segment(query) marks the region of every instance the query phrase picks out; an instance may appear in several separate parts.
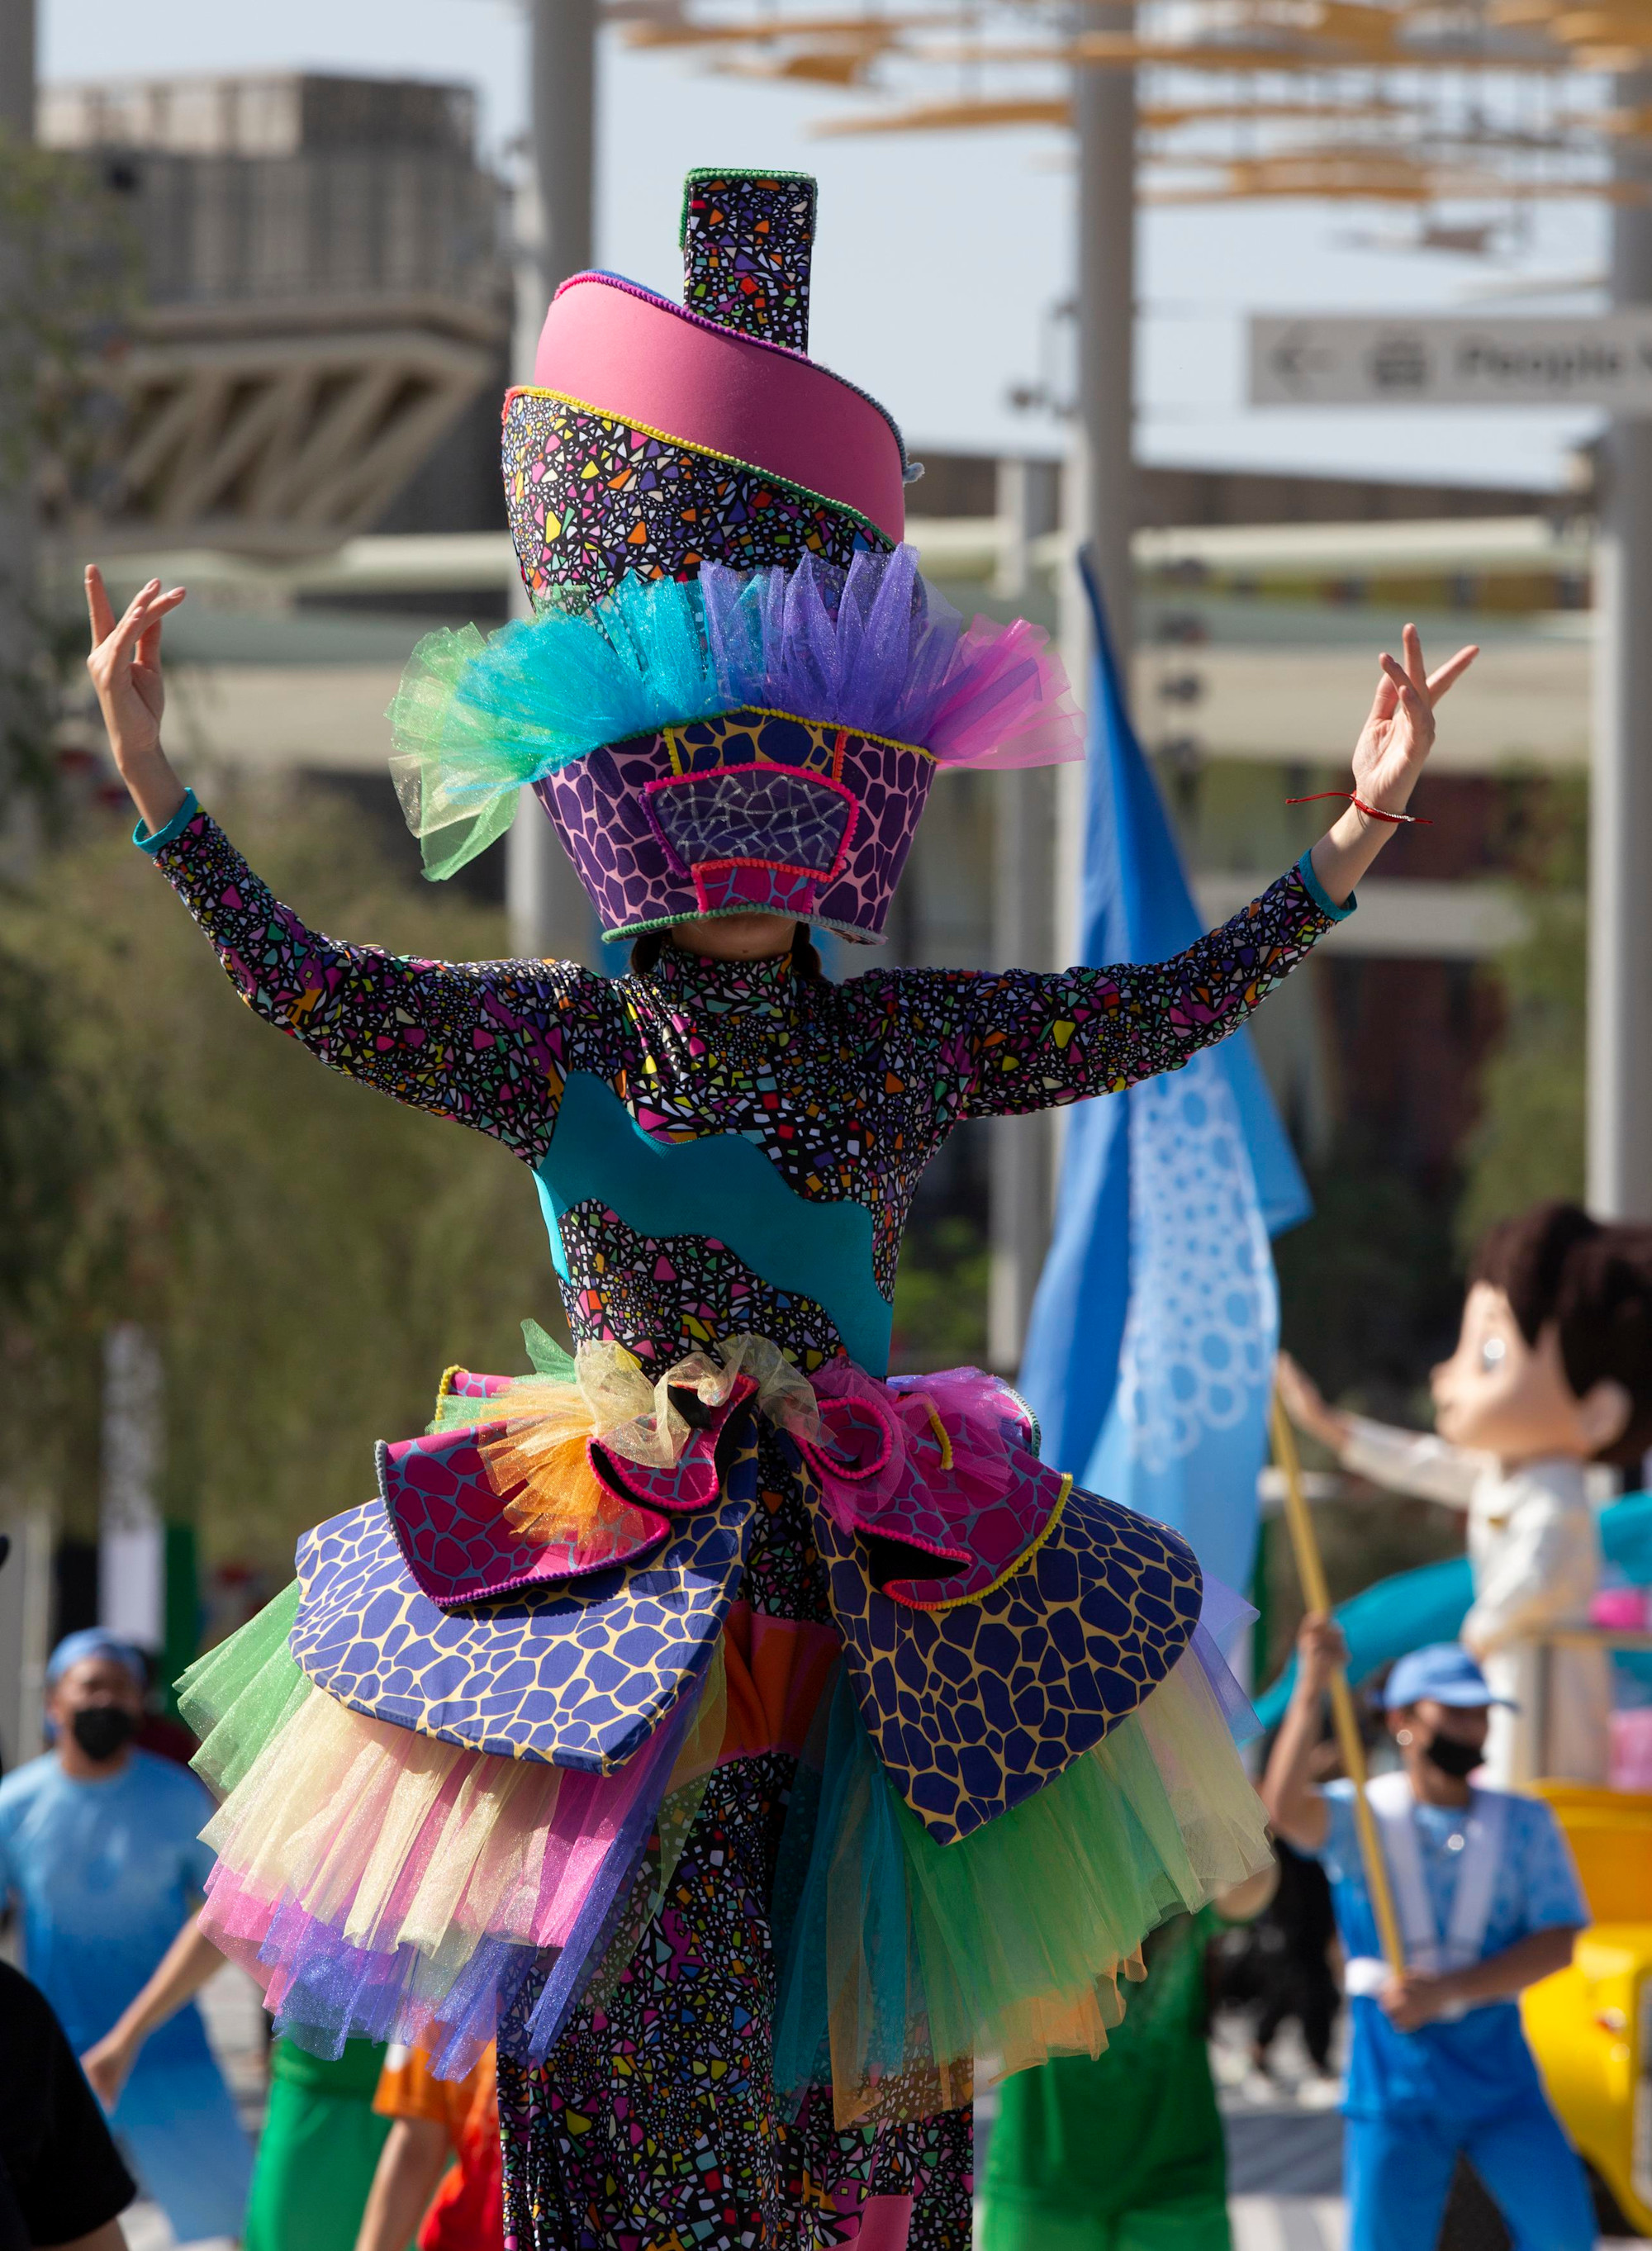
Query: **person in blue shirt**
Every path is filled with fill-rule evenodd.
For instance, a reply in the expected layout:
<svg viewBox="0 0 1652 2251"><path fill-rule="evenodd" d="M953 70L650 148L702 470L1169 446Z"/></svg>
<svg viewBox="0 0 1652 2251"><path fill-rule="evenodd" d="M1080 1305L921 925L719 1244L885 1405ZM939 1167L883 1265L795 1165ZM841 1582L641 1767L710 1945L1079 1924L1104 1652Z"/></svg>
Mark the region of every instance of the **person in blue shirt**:
<svg viewBox="0 0 1652 2251"><path fill-rule="evenodd" d="M187 1770L132 1746L143 1712L144 1666L137 1652L100 1630L88 1630L60 1643L47 1668L48 1707L54 1747L0 1781L0 1891L20 1906L26 1972L51 2002L78 2054L86 2055L107 2033L193 1918L213 1856L198 1835L213 1811L211 1796ZM162 2206L180 2242L239 2235L250 2176L251 2147L193 2005L180 2010L142 2053L114 2107L110 2123L145 2192Z"/></svg>
<svg viewBox="0 0 1652 2251"><path fill-rule="evenodd" d="M1406 1970L1396 1976L1383 1961L1358 1847L1351 1783L1315 1788L1310 1775L1325 1688L1345 1652L1335 1622L1313 1614L1298 1635L1298 1679L1261 1789L1276 1834L1325 1864L1347 1966L1352 2035L1344 2112L1350 2251L1423 2251L1436 2241L1458 2154L1466 2155L1502 2212L1518 2251L1588 2251L1596 2236L1585 2172L1549 2105L1521 2026L1517 1994L1566 1964L1588 1911L1565 1839L1549 1808L1538 1801L1470 1784L1484 1750L1492 1694L1474 1659L1457 1645L1437 1645L1404 1656L1392 1670L1384 1702L1403 1768L1367 1785L1405 1946Z"/></svg>

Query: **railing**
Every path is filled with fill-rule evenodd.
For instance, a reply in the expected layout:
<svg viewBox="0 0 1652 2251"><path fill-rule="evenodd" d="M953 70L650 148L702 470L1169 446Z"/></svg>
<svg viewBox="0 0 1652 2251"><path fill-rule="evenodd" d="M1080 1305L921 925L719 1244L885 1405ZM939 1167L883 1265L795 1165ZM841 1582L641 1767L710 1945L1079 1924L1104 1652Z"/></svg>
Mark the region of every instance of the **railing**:
<svg viewBox="0 0 1652 2251"><path fill-rule="evenodd" d="M1557 1648L1593 1648L1614 1652L1652 1652L1652 1630L1586 1626L1553 1629L1526 1638L1525 1645L1533 1649L1537 1660L1534 1669L1535 1739L1539 1753L1538 1766L1539 1774L1549 1772L1550 1717L1552 1700L1552 1651Z"/></svg>

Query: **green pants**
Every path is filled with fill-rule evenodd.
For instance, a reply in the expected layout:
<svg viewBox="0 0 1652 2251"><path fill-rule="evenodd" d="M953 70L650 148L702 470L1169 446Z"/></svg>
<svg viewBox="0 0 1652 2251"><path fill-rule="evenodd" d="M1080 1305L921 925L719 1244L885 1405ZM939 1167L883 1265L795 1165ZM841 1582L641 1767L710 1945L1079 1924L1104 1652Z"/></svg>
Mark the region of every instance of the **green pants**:
<svg viewBox="0 0 1652 2251"><path fill-rule="evenodd" d="M294 2077L273 2077L264 2130L259 2145L245 2224L245 2251L353 2251L382 2147L392 2122L371 2110L371 2091L332 2092Z"/></svg>
<svg viewBox="0 0 1652 2251"><path fill-rule="evenodd" d="M1147 1982L1129 1986L1124 2015L1100 2057L1060 2056L1005 2081L982 2184L980 2251L1232 2251L1227 2210L1225 2144L1205 2040L1204 1957L1213 1915L1168 1921L1147 1942Z"/></svg>
<svg viewBox="0 0 1652 2251"><path fill-rule="evenodd" d="M1231 2237L1225 2199L1207 2193L1173 2199L1137 2211L1082 2217L995 2199L989 2193L982 2202L978 2251L1231 2251Z"/></svg>

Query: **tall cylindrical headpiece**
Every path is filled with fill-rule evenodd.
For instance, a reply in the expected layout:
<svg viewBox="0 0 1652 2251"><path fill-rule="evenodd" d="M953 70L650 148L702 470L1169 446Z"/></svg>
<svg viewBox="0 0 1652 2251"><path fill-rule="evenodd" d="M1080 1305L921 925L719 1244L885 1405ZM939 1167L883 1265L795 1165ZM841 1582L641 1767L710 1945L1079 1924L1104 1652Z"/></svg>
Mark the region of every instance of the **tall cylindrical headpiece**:
<svg viewBox="0 0 1652 2251"><path fill-rule="evenodd" d="M395 707L397 784L433 873L446 874L508 825L521 784L534 785L612 938L705 915L771 911L876 941L937 764L1028 764L1079 753L1076 724L1058 665L1036 628L964 622L924 585L902 540L908 462L900 431L878 402L807 357L815 184L801 175L695 171L682 204L683 304L603 272L576 274L557 291L540 337L534 383L507 394L502 458L512 537L536 619L494 636L434 635L423 644Z"/></svg>
<svg viewBox="0 0 1652 2251"><path fill-rule="evenodd" d="M626 575L688 577L708 559L736 569L795 566L806 555L846 566L858 551L888 551L902 538L905 455L899 430L877 402L807 357L809 281L817 199L814 181L798 176L694 171L686 181L681 231L686 301L681 306L612 274L578 274L558 289L540 337L534 383L507 395L503 468L511 526L523 578L536 605L579 606L608 592Z"/></svg>

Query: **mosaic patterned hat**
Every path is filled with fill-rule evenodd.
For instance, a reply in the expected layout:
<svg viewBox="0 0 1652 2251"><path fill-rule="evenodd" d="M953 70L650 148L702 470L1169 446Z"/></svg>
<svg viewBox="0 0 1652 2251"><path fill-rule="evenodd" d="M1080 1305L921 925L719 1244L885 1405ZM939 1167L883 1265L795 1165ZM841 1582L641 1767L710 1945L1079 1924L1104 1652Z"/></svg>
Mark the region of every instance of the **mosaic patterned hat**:
<svg viewBox="0 0 1652 2251"><path fill-rule="evenodd" d="M881 405L806 355L815 183L798 175L691 172L683 199L684 305L610 274L580 274L559 288L542 334L534 384L507 394L502 456L513 539L536 616L484 640L474 629L426 637L392 706L397 787L432 876L447 876L508 827L524 785L539 794L612 940L700 916L771 911L876 943L937 765L1013 766L1082 756L1081 730L1059 661L1038 627L964 620L919 577L916 552L902 544L908 463L901 434Z"/></svg>
<svg viewBox="0 0 1652 2251"><path fill-rule="evenodd" d="M686 276L681 306L613 274L577 274L559 287L539 339L534 384L506 394L502 460L508 514L523 579L536 605L584 606L632 574L686 578L706 559L735 568L793 567L807 554L844 566L860 551L888 553L902 538L907 459L901 433L881 405L807 357L811 253L815 228L816 183L804 176L691 171L685 184L681 237Z"/></svg>

